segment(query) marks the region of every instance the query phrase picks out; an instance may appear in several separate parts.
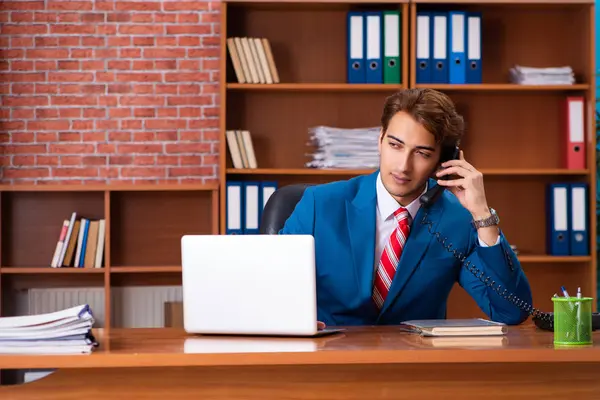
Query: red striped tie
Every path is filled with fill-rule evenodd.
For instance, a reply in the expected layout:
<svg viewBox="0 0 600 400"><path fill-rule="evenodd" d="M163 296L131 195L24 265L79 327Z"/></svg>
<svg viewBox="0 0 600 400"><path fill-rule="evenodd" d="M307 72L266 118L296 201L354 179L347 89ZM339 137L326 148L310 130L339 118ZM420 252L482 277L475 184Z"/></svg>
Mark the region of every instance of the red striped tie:
<svg viewBox="0 0 600 400"><path fill-rule="evenodd" d="M405 208L401 207L393 213L398 225L391 235L382 253L376 273L373 292L373 299L380 310L387 296L397 268L402 252L405 243L409 234L408 212Z"/></svg>

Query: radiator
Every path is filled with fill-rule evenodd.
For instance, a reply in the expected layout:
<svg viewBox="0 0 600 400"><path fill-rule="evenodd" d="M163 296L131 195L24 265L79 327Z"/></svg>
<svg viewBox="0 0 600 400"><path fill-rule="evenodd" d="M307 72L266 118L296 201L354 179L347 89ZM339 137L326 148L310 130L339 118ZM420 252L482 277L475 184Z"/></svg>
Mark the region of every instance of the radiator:
<svg viewBox="0 0 600 400"><path fill-rule="evenodd" d="M134 286L130 287L111 287L111 314L113 327L164 327L164 302L182 301L182 293L181 286ZM64 288L32 289L28 290L28 295L17 299L17 301L27 301L28 305L18 304L17 308L21 310L28 310L29 314L47 313L82 304L89 304L96 320L95 327L99 328L105 326L105 311L104 292L103 288Z"/></svg>

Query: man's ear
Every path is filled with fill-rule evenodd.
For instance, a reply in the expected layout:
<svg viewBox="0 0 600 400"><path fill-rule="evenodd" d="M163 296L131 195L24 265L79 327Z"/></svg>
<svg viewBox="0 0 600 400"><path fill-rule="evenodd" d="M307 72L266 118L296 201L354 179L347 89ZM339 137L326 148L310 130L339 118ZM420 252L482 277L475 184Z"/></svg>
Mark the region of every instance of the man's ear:
<svg viewBox="0 0 600 400"><path fill-rule="evenodd" d="M382 143L385 133L382 128L380 131L378 145L378 151L380 155L381 153Z"/></svg>

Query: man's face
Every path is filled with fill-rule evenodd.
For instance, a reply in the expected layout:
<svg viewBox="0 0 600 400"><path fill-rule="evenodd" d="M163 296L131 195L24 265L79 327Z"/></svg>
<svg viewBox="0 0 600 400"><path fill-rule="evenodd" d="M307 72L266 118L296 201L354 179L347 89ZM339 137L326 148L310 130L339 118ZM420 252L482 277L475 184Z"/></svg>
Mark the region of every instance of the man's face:
<svg viewBox="0 0 600 400"><path fill-rule="evenodd" d="M440 146L435 143L435 137L405 112L398 112L390 121L387 132L382 132L383 138L379 140L380 164L380 171L383 184L389 193L402 205L406 205L420 195L427 180L436 169L440 156Z"/></svg>

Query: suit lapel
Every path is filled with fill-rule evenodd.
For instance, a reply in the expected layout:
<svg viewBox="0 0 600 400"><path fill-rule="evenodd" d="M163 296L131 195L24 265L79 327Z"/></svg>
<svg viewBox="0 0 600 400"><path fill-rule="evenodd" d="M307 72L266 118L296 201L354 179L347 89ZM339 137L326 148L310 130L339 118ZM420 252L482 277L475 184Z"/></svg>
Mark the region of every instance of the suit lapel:
<svg viewBox="0 0 600 400"><path fill-rule="evenodd" d="M391 285L390 290L380 313L380 318L396 300L412 275L415 271L434 236L429 233L429 226L423 223L424 216L427 216L427 220L431 222L433 231L435 230L440 221L443 210L442 201L439 199L427 209L421 206L411 225L411 230L403 251L396 273Z"/></svg>
<svg viewBox="0 0 600 400"><path fill-rule="evenodd" d="M351 249L357 287L361 297L366 295L370 297L373 279L374 267L376 228L375 218L376 214L376 179L378 171L367 176L362 182L354 199L348 200L346 202L347 227L351 243Z"/></svg>

